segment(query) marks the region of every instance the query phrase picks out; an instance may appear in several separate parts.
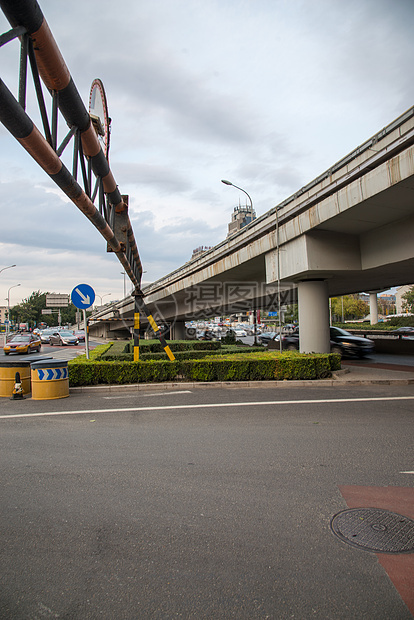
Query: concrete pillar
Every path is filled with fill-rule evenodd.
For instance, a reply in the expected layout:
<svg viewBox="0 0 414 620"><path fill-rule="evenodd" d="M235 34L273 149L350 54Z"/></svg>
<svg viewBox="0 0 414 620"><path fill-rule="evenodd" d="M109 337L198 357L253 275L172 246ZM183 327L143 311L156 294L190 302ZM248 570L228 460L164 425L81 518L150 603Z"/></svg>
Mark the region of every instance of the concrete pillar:
<svg viewBox="0 0 414 620"><path fill-rule="evenodd" d="M175 321L172 326L171 332L172 338L172 340L185 340L186 338L186 334L185 321Z"/></svg>
<svg viewBox="0 0 414 620"><path fill-rule="evenodd" d="M373 292L375 293L370 292L370 324L373 325L377 323L378 323L378 308L377 297L377 293Z"/></svg>
<svg viewBox="0 0 414 620"><path fill-rule="evenodd" d="M320 280L301 281L298 285L298 296L300 347L300 352L311 353L330 353L329 316L329 306L328 289L326 281Z"/></svg>

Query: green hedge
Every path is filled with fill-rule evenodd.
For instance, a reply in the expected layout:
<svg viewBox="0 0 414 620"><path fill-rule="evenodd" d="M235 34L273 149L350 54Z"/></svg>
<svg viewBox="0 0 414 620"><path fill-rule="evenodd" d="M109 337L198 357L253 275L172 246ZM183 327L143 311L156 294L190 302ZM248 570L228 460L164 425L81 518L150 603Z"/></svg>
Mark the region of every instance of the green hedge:
<svg viewBox="0 0 414 620"><path fill-rule="evenodd" d="M177 374L176 362L151 362L100 361L90 362L85 362L77 360L73 360L68 364L69 372L69 385L74 386L108 384L146 383L157 382L173 381Z"/></svg>
<svg viewBox="0 0 414 620"><path fill-rule="evenodd" d="M173 362L166 360L155 360L134 362L124 361L87 360L82 356L68 362L70 386L109 384L144 383L182 381L246 381L269 380L318 379L329 377L332 371L340 368L340 356L333 354L302 354L295 352L280 353L272 351L266 352L241 353L230 355L219 355L197 360L177 360Z"/></svg>
<svg viewBox="0 0 414 620"><path fill-rule="evenodd" d="M323 379L331 376L332 371L340 368L340 357L332 354L302 354L295 352L276 353L272 352L260 352L226 356L211 356L206 359L189 361L183 361L180 366L181 372L187 380L196 381L236 381L275 380Z"/></svg>
<svg viewBox="0 0 414 620"><path fill-rule="evenodd" d="M391 331L399 327L403 327L410 326L414 327L414 316L410 316L406 317L394 317L386 321L380 322L371 326L369 322L359 323L335 323L334 326L342 328L346 330L372 330Z"/></svg>

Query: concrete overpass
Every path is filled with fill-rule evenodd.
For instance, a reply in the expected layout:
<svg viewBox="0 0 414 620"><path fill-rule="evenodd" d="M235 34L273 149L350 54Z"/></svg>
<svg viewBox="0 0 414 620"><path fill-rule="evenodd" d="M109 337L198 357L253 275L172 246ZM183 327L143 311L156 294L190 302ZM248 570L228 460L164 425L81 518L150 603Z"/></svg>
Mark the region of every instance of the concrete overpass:
<svg viewBox="0 0 414 620"><path fill-rule="evenodd" d="M253 308L276 309L279 293L282 304L298 301L301 330L301 351L329 351L329 297L364 291L383 290L395 285L410 284L414 281L414 107L401 116L310 183L241 230L206 252L144 289L145 302L159 320L174 323L175 338L181 336L184 320L204 316L212 316ZM132 296L94 316L100 320L90 329L109 336L115 326L133 317L134 303ZM108 321L117 317L122 321Z"/></svg>

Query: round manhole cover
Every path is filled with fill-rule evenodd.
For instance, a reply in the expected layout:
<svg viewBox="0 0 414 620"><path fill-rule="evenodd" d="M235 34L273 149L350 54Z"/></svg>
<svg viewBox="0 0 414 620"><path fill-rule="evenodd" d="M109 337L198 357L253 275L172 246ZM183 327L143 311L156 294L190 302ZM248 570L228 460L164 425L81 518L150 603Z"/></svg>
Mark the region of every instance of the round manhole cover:
<svg viewBox="0 0 414 620"><path fill-rule="evenodd" d="M414 520L386 510L374 508L357 508L343 511L334 516L331 521L331 528L334 534L346 543L368 551L379 553L414 553Z"/></svg>

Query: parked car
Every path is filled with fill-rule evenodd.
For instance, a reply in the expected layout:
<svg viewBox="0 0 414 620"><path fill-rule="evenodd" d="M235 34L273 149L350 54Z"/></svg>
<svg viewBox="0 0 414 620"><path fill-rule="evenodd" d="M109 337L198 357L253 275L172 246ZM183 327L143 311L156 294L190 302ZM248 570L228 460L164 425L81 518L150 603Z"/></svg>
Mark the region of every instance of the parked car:
<svg viewBox="0 0 414 620"><path fill-rule="evenodd" d="M61 330L60 332L55 332L50 335L50 339L49 343L51 346L56 344L57 345L77 345L79 342L78 338L70 331L65 331Z"/></svg>
<svg viewBox="0 0 414 620"><path fill-rule="evenodd" d="M32 351L37 351L38 353L41 349L41 343L40 338L35 335L31 334L16 334L9 339L6 343L3 348L5 355L9 355L11 353L28 353Z"/></svg>
<svg viewBox="0 0 414 620"><path fill-rule="evenodd" d="M295 331L297 329L297 325L293 324L294 323L290 323L288 324L284 324L282 327L282 331L291 333Z"/></svg>
<svg viewBox="0 0 414 620"><path fill-rule="evenodd" d="M236 338L244 337L248 335L244 329L236 328L232 331L234 331Z"/></svg>
<svg viewBox="0 0 414 620"><path fill-rule="evenodd" d="M200 340L210 341L211 340L215 340L216 338L215 334L210 330L202 330L204 331L198 333L196 337Z"/></svg>
<svg viewBox="0 0 414 620"><path fill-rule="evenodd" d="M252 336L254 336L254 327L248 327L250 328L246 328L246 331L247 335ZM259 336L261 334L261 330L257 327L256 331L256 335Z"/></svg>

